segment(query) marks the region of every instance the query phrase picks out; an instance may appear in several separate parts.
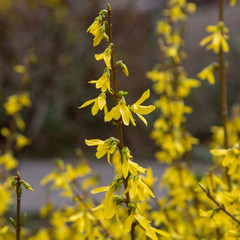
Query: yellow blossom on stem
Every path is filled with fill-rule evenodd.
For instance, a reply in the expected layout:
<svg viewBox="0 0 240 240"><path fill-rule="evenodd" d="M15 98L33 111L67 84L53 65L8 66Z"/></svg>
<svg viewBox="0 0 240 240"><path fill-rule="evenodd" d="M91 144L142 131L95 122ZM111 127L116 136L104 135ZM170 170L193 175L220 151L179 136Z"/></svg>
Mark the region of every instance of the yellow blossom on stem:
<svg viewBox="0 0 240 240"><path fill-rule="evenodd" d="M4 103L4 108L5 108L8 115L13 115L22 109L24 106L27 107L31 106L31 102L27 94L25 93L23 93L19 95L13 95L9 97L8 98L6 103Z"/></svg>
<svg viewBox="0 0 240 240"><path fill-rule="evenodd" d="M237 0L230 0L230 6L233 7L236 5Z"/></svg>
<svg viewBox="0 0 240 240"><path fill-rule="evenodd" d="M10 134L10 130L8 128L4 127L3 128L2 127L0 131L2 136L6 137Z"/></svg>
<svg viewBox="0 0 240 240"><path fill-rule="evenodd" d="M144 168L143 168L136 163L130 160L133 157L130 154L130 149L129 151L128 147L124 147L121 152L122 156L122 172L124 176L125 180L127 177L129 172L134 176L138 175L140 173L145 173L146 169Z"/></svg>
<svg viewBox="0 0 240 240"><path fill-rule="evenodd" d="M95 20L87 30L87 32L90 32L93 36L97 36L96 35L100 28L102 23L102 18L103 17L99 16L95 18Z"/></svg>
<svg viewBox="0 0 240 240"><path fill-rule="evenodd" d="M196 4L194 3L188 3L187 6L187 12L191 14L194 14L196 11Z"/></svg>
<svg viewBox="0 0 240 240"><path fill-rule="evenodd" d="M215 79L213 71L215 70L215 64L210 64L210 65L206 67L199 73L198 72L198 77L202 80L203 80L207 79L210 85L211 83L211 85L215 84Z"/></svg>
<svg viewBox="0 0 240 240"><path fill-rule="evenodd" d="M131 199L135 199L136 200L141 199L139 200L143 201L147 198L148 200L149 196L149 195L154 198L155 198L154 194L153 193L145 183L143 183L143 182L139 176L134 177L132 176L131 176L128 181L128 188L126 188L123 194L123 195L129 192Z"/></svg>
<svg viewBox="0 0 240 240"><path fill-rule="evenodd" d="M17 126L20 130L24 130L26 126L25 123L21 117L17 112L14 116L15 121Z"/></svg>
<svg viewBox="0 0 240 240"><path fill-rule="evenodd" d="M21 65L17 65L14 67L14 71L20 74L22 74L26 72L26 70L25 66Z"/></svg>
<svg viewBox="0 0 240 240"><path fill-rule="evenodd" d="M165 15L170 17L171 18L173 22L175 22L179 20L184 21L186 18L186 16L181 9L180 6L177 5L169 9L164 11L164 13Z"/></svg>
<svg viewBox="0 0 240 240"><path fill-rule="evenodd" d="M115 64L118 66L120 66L125 75L128 76L129 74L127 66L121 61L123 60L119 61Z"/></svg>
<svg viewBox="0 0 240 240"><path fill-rule="evenodd" d="M96 34L94 38L93 45L94 47L100 44L101 40L104 38L105 30L105 24L103 24L99 29Z"/></svg>
<svg viewBox="0 0 240 240"><path fill-rule="evenodd" d="M15 168L18 164L18 163L17 159L13 156L12 152L8 151L9 152L4 153L6 154L0 155L0 165L3 165L7 170L11 170Z"/></svg>
<svg viewBox="0 0 240 240"><path fill-rule="evenodd" d="M151 113L151 112L155 110L155 106L151 105L147 106L142 106L141 103L143 103L148 97L149 99L150 94L150 90L148 88L148 90L144 92L139 100L134 104L130 107L130 110L136 114L137 114L137 115L146 125L147 127L147 122L145 118L141 115L146 115Z"/></svg>
<svg viewBox="0 0 240 240"><path fill-rule="evenodd" d="M228 30L225 26L224 28L224 23L220 21L216 26L212 25L209 25L207 28L207 32L213 33L209 36L208 36L201 40L200 45L201 46L205 46L203 45L210 44L207 46L207 50L213 49L212 50L216 53L218 53L220 51L220 47L222 48L224 52L228 52L229 50L228 44L226 40L228 39L228 37L225 33L229 32L228 31Z"/></svg>
<svg viewBox="0 0 240 240"><path fill-rule="evenodd" d="M152 188L153 188L154 182L158 181L157 180L157 178L154 178L152 170L152 168L148 167L147 172L145 177L143 174L142 179L142 181L148 186Z"/></svg>
<svg viewBox="0 0 240 240"><path fill-rule="evenodd" d="M95 58L97 61L102 60L104 60L105 63L108 68L111 69L111 60L112 48L112 44L110 44L108 48L106 48L104 52L100 54L95 54Z"/></svg>
<svg viewBox="0 0 240 240"><path fill-rule="evenodd" d="M97 89L101 88L101 91L104 92L108 90L110 92L112 92L110 88L110 74L109 69L106 69L101 77L97 80L88 81L90 82L88 83L95 84Z"/></svg>
<svg viewBox="0 0 240 240"><path fill-rule="evenodd" d="M116 120L120 119L120 117L122 118L123 122L125 125L129 125L129 120L135 127L136 125L131 112L126 104L125 98L123 96L115 107L114 107L106 114L105 115L104 121L106 121L107 122L112 120L112 119Z"/></svg>
<svg viewBox="0 0 240 240"><path fill-rule="evenodd" d="M16 143L15 147L17 151L18 149L18 151L22 149L22 148L31 144L31 139L28 138L20 134L17 134L16 139Z"/></svg>
<svg viewBox="0 0 240 240"><path fill-rule="evenodd" d="M162 34L166 36L168 36L171 32L172 28L168 23L163 21L159 21L157 24L157 30L156 30L158 34Z"/></svg>
<svg viewBox="0 0 240 240"><path fill-rule="evenodd" d="M117 147L119 141L115 138L112 137L104 141L99 139L97 139L85 140L85 143L89 146L97 146L97 150L96 157L98 158L102 158L106 153L107 155L107 159L110 165L111 165L110 159L110 155L111 155L116 151Z"/></svg>
<svg viewBox="0 0 240 240"><path fill-rule="evenodd" d="M79 107L80 108L78 109L83 108L93 103L94 103L94 104L91 110L93 116L97 114L99 110L105 109L104 110L106 114L107 110L106 99L106 95L105 93L101 93L97 98L93 99L90 100L86 102Z"/></svg>

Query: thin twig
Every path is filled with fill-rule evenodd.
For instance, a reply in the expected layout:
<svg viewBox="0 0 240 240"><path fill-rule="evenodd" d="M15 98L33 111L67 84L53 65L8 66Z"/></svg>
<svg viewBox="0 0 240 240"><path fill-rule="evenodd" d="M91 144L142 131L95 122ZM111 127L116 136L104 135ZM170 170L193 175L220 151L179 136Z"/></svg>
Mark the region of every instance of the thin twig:
<svg viewBox="0 0 240 240"><path fill-rule="evenodd" d="M229 147L228 128L227 127L228 118L227 97L227 93L226 74L226 70L224 56L224 52L222 47L220 44L219 59L219 69L220 87L221 103L221 107L222 123L224 131L224 148L226 149L230 148ZM224 20L224 0L219 0L219 21L223 22ZM231 180L229 175L228 174L228 168L225 168L225 174L228 184L229 190L231 190Z"/></svg>
<svg viewBox="0 0 240 240"><path fill-rule="evenodd" d="M117 85L116 70L116 66L114 60L114 47L112 39L112 23L111 21L112 13L110 5L108 5L108 28L109 44L112 44L111 61L111 70L113 83L114 91L114 96L113 96L115 103L115 105L118 105L119 101L119 98ZM122 119L121 118L115 122L117 122L117 127L119 142L119 150L121 154L121 152L124 146L123 139L122 123ZM134 222L132 225L130 235L131 233L131 240L134 240L135 238L135 227ZM129 192L127 192L126 195L126 201L125 203L127 208L131 200L130 199ZM126 179L124 179L123 184L124 184L124 188L127 189L128 185L128 178ZM131 210L129 208L128 212L129 216L131 214ZM122 159L122 154L121 157Z"/></svg>
<svg viewBox="0 0 240 240"><path fill-rule="evenodd" d="M16 230L16 240L20 240L21 226L20 212L21 204L21 194L22 196L21 189L21 180L19 172L16 177L17 183L16 188L17 204L17 208L16 227L15 226Z"/></svg>
<svg viewBox="0 0 240 240"><path fill-rule="evenodd" d="M210 192L210 191L205 188L204 187L203 185L199 183L198 185L200 186L202 190L206 193L207 197L213 201L219 208L220 209L225 213L236 222L240 225L240 220L239 220L226 209L224 205L220 203L214 198Z"/></svg>

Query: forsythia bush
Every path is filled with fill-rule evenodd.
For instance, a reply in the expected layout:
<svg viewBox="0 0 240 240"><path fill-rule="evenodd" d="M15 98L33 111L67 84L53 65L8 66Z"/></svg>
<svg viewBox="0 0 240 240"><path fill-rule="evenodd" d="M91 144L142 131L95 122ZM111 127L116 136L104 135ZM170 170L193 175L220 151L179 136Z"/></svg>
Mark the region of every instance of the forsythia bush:
<svg viewBox="0 0 240 240"><path fill-rule="evenodd" d="M191 94L191 89L200 87L201 83L199 79L189 77L181 64L187 55L184 49L184 30L188 15L196 11L196 5L183 0L168 0L163 19L157 23L157 31L160 56L160 61L146 76L153 81L153 91L160 97L151 105L145 106L144 101L150 97L150 89L146 90L135 102L130 104L127 100L128 91L118 89L119 78L117 72L118 67L127 78L129 74L128 69L122 60L115 60L115 48L112 36L112 11L109 3L107 9L101 10L87 31L93 35L93 46L105 45L105 51L94 55L97 62L103 60L104 66L102 75L96 80L88 81L99 91L99 95L83 103L79 108L91 106L91 112L93 116L102 111L104 121L116 128L116 136L103 140L98 138L85 140L86 145L96 147L96 155L98 159L106 158L107 162L101 164L110 164L115 170L115 177L107 186L103 186L99 177L90 167L81 150L77 148L76 153L79 160L77 166L66 164L60 159L55 159L55 170L42 179L41 185L51 184L53 188L59 190L61 196L69 199L70 204L59 209L55 207L53 202L49 201L40 210L40 216L48 221L47 227L40 227L36 233L22 226L27 218L20 211L22 190L22 186L29 190L33 191L30 185L21 179L19 171L15 177L11 177L11 171L17 167L18 162L13 153L32 143L23 133L26 124L21 116L22 108L31 106L29 95L25 90L28 79L28 56L22 65L17 65L14 70L22 76L19 89L15 95L9 96L4 105L10 124L1 128L1 134L7 141L0 153L0 240L11 239L43 240L118 239L144 240L149 239L195 240L202 239L240 239L240 181L239 176L240 170L240 143L239 139L240 127L240 113L237 104L233 109L233 116L228 120L227 107L225 53L229 52L228 39L228 30L224 23L224 0L219 0L219 18L216 24L207 27L208 35L199 43L217 55L218 62L211 63L200 72L197 77L202 80L207 79L212 86L216 83L215 74L219 74L222 121L222 126L215 126L211 129L213 133L210 153L213 157L213 165L207 174L200 179L196 177L192 169L191 149L200 142L186 128L187 115L192 112L192 108L185 105L185 98ZM137 124L134 118L136 115L147 127L148 123L144 116L154 111L159 111L159 117L154 123L151 136L159 147L156 157L159 162L168 165L159 182L160 187L166 190L158 199L154 185L156 181L151 168L145 169L135 161L129 149L124 143L124 126ZM8 221L5 214L13 202L13 196L11 187L16 190L17 203L16 222L13 217ZM95 198L95 194L104 192L104 198L100 203ZM229 3L234 7L236 0ZM55 1L50 1L54 6Z"/></svg>

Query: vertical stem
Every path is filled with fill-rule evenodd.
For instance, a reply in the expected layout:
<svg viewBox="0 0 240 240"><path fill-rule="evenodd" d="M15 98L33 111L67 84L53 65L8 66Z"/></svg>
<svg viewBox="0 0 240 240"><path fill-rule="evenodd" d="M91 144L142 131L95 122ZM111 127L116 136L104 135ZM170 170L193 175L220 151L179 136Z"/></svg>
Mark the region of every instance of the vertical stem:
<svg viewBox="0 0 240 240"><path fill-rule="evenodd" d="M222 46L220 46L219 59L219 69L220 87L221 103L221 107L222 123L224 131L224 147L225 149L229 148L228 130L227 125L227 117L228 113L227 104L227 93L226 74L226 69L225 65L224 54ZM224 0L219 0L219 21L224 22ZM231 182L230 177L228 174L228 168L225 168L225 174L228 184L229 190L231 190Z"/></svg>
<svg viewBox="0 0 240 240"><path fill-rule="evenodd" d="M11 121L10 124L10 133L7 137L6 143L5 146L5 152L6 152L12 149L13 147L14 142L15 138L14 140L14 135L16 131L17 128L15 120L13 118L9 121Z"/></svg>
<svg viewBox="0 0 240 240"><path fill-rule="evenodd" d="M220 82L221 100L221 106L222 122L224 130L224 148L226 148L226 150L229 146L228 136L227 121L227 112L228 114L227 105L227 95L226 76L226 70L224 60L224 53L222 48L220 45L219 60L219 64L220 68L219 70ZM219 21L223 22L224 20L224 0L219 0Z"/></svg>
<svg viewBox="0 0 240 240"><path fill-rule="evenodd" d="M113 82L114 93L113 98L114 96L115 105L117 105L119 101L119 98L117 85L116 70L116 66L114 60L114 45L112 46L111 59L111 70ZM122 123L122 119L120 118L121 119L117 120L117 125L118 137L120 142L119 145L119 149L120 153L124 146L123 139ZM112 26L111 19L112 13L110 8L108 6L108 28L109 44L113 44L112 37ZM131 233L131 240L134 240L135 238L135 224L133 223L132 225L130 235ZM126 207L128 207L128 205L130 202L130 197L128 191L126 194ZM125 178L123 182L124 184L124 188L126 189L128 186L128 178L126 180ZM129 208L128 212L129 216L131 214L131 210ZM122 159L122 154L121 157Z"/></svg>
<svg viewBox="0 0 240 240"><path fill-rule="evenodd" d="M114 44L112 48L111 59L111 70L113 82L114 92L113 98L114 96L115 105L117 105L119 101L118 90L117 85L116 72L116 68L114 60ZM124 145L123 144L122 124L122 120L120 118L117 122L118 138L119 136L120 146L120 151L122 150ZM112 27L111 18L112 14L111 10L108 10L108 28L109 44L113 44L112 39Z"/></svg>
<svg viewBox="0 0 240 240"><path fill-rule="evenodd" d="M17 180L16 190L17 202L17 217L16 222L17 220L16 225L16 240L20 240L21 225L20 220L20 212L21 196L21 182L20 182L21 180L19 172L17 175L16 181Z"/></svg>

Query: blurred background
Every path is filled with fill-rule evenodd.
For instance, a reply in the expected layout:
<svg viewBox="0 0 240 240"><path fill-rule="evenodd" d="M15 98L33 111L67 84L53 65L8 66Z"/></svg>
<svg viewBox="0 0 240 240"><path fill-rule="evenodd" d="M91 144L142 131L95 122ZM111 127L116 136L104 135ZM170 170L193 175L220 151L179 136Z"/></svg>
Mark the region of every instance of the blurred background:
<svg viewBox="0 0 240 240"><path fill-rule="evenodd" d="M30 83L27 89L31 93L32 107L24 111L24 118L27 124L26 135L32 139L32 144L19 153L19 157L38 158L66 157L70 158L74 156L76 148L81 148L87 156L95 153L93 149L85 146L84 139L97 138L105 139L116 135L115 127L103 122L103 116L101 112L92 118L90 107L78 109L84 102L97 96L99 92L88 81L99 78L102 74L104 67L104 63L95 61L94 54L102 52L107 46L103 43L96 47L92 46L93 36L85 32L100 10L107 7L107 1L111 4L113 12L113 39L116 51L116 59L121 60L127 65L130 74L128 78L119 72L119 88L129 92L127 99L128 103L132 104L141 96L142 92L151 87L151 82L146 77L146 72L150 71L159 61L157 39L155 32L157 21L161 19L166 2L165 0L68 0L0 0L0 100L1 104L0 113L0 126L7 126L9 119L6 115L3 105L7 97L17 91L20 79L19 75L12 70L16 64L23 64L23 60L26 55L33 56L29 67L30 75ZM190 77L195 78L198 72L212 61L217 61L216 56L199 47L199 42L206 34L205 28L209 24L216 24L218 17L217 2L208 0L195 0L197 7L197 12L188 18L185 36L185 49L189 56L183 63ZM187 127L194 136L200 139L200 145L207 144L211 136L209 126L221 124L220 113L220 98L217 80L216 86L209 86L208 82L203 82L201 87L193 91L186 103L195 109L188 118ZM233 8L229 7L229 1L226 1L225 25L230 29L229 43L231 51L227 56L229 66L227 71L228 87L228 101L229 107L238 102L240 85L239 77L240 55L240 3ZM132 154L138 158L145 158L152 159L157 149L149 136L152 129L152 124L160 113L156 111L147 118L149 125L147 129L142 122L137 120L137 126L124 128L124 140L131 150ZM151 97L146 103L150 104L157 98L152 91ZM0 144L5 140L0 137Z"/></svg>

